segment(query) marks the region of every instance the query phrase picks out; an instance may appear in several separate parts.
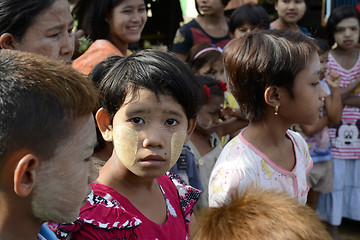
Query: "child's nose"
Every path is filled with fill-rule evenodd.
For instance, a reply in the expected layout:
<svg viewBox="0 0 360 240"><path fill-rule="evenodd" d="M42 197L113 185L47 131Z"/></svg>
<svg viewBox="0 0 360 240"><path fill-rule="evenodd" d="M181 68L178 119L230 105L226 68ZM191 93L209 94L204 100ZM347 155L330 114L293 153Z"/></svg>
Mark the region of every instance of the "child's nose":
<svg viewBox="0 0 360 240"><path fill-rule="evenodd" d="M321 84L321 88L320 92L321 90L320 95L320 99L323 100L325 99L326 95L327 94L325 90L322 86Z"/></svg>
<svg viewBox="0 0 360 240"><path fill-rule="evenodd" d="M153 147L158 147L163 148L164 146L164 142L162 133L164 130L160 128L161 129L155 128L157 129L149 129L143 132L143 146L144 148Z"/></svg>

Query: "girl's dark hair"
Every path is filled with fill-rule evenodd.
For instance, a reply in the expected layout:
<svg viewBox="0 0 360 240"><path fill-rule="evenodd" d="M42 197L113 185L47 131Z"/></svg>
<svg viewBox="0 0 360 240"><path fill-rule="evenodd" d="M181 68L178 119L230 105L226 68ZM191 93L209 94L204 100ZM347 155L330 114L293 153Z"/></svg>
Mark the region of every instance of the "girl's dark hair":
<svg viewBox="0 0 360 240"><path fill-rule="evenodd" d="M198 14L202 16L201 12L197 3L196 0L194 0L195 2L195 6L198 13ZM222 3L224 7L225 8L230 1L231 0L221 0Z"/></svg>
<svg viewBox="0 0 360 240"><path fill-rule="evenodd" d="M229 22L229 29L231 33L235 33L236 28L243 26L246 22L254 26L254 28L258 27L264 29L269 29L270 27L270 19L268 14L264 8L262 6L253 4L252 3L248 3L239 7L231 14Z"/></svg>
<svg viewBox="0 0 360 240"><path fill-rule="evenodd" d="M13 35L17 41L21 41L22 38L27 30L33 23L39 13L48 8L57 0L0 0L0 35L5 33L9 33Z"/></svg>
<svg viewBox="0 0 360 240"><path fill-rule="evenodd" d="M75 6L72 12L73 16L78 22L78 28L84 30L85 34L93 41L100 39L109 39L109 26L106 20L107 16L111 13L112 9L121 3L124 0L79 0Z"/></svg>
<svg viewBox="0 0 360 240"><path fill-rule="evenodd" d="M205 104L207 100L213 96L224 96L224 90L222 87L223 83L225 87L226 85L226 83L225 82L221 82L211 77L200 75L196 76L195 75L196 80L204 87L201 90L200 94L202 101L201 100L201 105Z"/></svg>
<svg viewBox="0 0 360 240"><path fill-rule="evenodd" d="M252 121L259 121L264 115L267 106L264 97L264 93L267 87L274 86L282 87L286 88L292 97L294 97L292 89L296 75L300 73L311 60L313 55L318 51L313 39L295 31L277 30L262 30L260 31L253 31L245 35L241 38L230 41L225 49L224 58L225 70L231 91L240 106L240 110L247 120Z"/></svg>
<svg viewBox="0 0 360 240"><path fill-rule="evenodd" d="M218 47L214 47L206 43L200 43L196 44L190 49L186 59L185 60L185 61L188 65L195 73L205 64L209 62L215 62L222 58L222 54L219 49L218 51L217 48ZM213 48L214 50L207 51L201 54L195 58L196 55L201 51L208 48L209 49Z"/></svg>
<svg viewBox="0 0 360 240"><path fill-rule="evenodd" d="M116 62L106 75L100 85L101 93L101 105L109 114L112 120L115 114L123 105L127 95L131 94L136 97L139 89L144 88L153 92L157 96L163 94L172 96L183 108L188 119L192 119L196 117L200 107L199 102L199 93L202 85L197 81L188 66L181 60L173 54L157 50L144 50L128 56Z"/></svg>
<svg viewBox="0 0 360 240"><path fill-rule="evenodd" d="M353 5L343 5L339 7L333 10L327 22L326 28L328 43L332 47L335 42L334 35L336 31L336 25L341 21L347 18L356 18L358 21L360 26L360 14Z"/></svg>

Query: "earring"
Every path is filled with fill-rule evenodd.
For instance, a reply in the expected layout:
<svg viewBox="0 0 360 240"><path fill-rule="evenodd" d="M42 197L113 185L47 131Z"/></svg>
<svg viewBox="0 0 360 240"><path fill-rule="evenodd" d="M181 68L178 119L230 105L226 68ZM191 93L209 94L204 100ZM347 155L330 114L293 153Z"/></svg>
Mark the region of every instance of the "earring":
<svg viewBox="0 0 360 240"><path fill-rule="evenodd" d="M278 110L279 108L277 104L275 107L275 113L276 117L278 114Z"/></svg>

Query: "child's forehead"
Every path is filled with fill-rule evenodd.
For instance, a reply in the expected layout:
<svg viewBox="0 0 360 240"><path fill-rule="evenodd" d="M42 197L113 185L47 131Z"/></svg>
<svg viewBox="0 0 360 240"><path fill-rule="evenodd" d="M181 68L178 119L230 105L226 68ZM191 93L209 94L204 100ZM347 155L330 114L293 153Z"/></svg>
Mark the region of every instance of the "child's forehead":
<svg viewBox="0 0 360 240"><path fill-rule="evenodd" d="M170 92L165 90L166 91L157 92L153 91L153 90L142 87L132 92L129 92L126 97L124 103L122 107L134 104L143 103L151 103L155 105L164 105L162 104L171 105L180 105L180 103L172 96Z"/></svg>

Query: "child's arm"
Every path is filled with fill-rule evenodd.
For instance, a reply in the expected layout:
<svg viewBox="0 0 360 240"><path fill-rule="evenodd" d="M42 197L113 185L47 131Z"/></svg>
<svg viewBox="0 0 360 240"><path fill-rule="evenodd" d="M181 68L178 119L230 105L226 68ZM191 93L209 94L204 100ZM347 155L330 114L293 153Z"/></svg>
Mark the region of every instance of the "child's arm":
<svg viewBox="0 0 360 240"><path fill-rule="evenodd" d="M329 125L338 124L341 122L342 116L342 103L340 87L340 77L338 73L331 71L326 75L326 76L325 80L329 87L331 91L331 94L326 97L325 100L325 107L327 114L329 122L328 126Z"/></svg>
<svg viewBox="0 0 360 240"><path fill-rule="evenodd" d="M347 86L341 89L341 96L342 100L345 105L352 105L350 104L346 104L345 101L348 97L350 97L352 93L353 93L356 88L360 86L360 75L355 81L351 83Z"/></svg>
<svg viewBox="0 0 360 240"><path fill-rule="evenodd" d="M227 106L226 108L221 107L220 117L223 121L219 124L218 130L216 132L219 137L221 137L239 130L244 127L248 125L248 121L244 120L240 113L239 109L233 109Z"/></svg>
<svg viewBox="0 0 360 240"><path fill-rule="evenodd" d="M343 103L345 104L343 105L347 105L360 108L360 96L351 96L347 98L346 98Z"/></svg>

